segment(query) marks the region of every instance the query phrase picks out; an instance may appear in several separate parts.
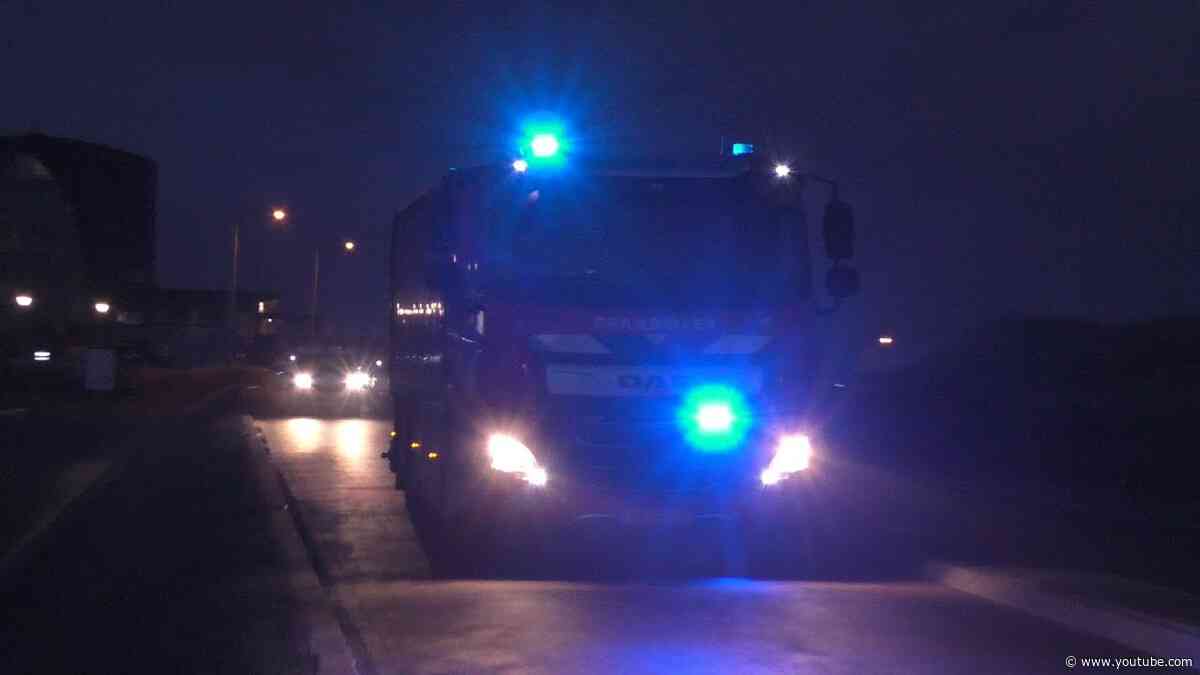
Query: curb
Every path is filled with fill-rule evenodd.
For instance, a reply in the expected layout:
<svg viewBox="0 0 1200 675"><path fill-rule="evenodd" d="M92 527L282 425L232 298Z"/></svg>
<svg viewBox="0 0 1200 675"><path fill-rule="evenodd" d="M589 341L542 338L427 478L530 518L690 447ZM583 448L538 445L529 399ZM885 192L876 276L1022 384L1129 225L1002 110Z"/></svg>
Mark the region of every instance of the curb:
<svg viewBox="0 0 1200 675"><path fill-rule="evenodd" d="M1047 591L1039 587L1038 574L1047 579L1047 573L1030 570L1011 570L932 563L926 566L926 574L939 584L1064 625L1076 631L1099 636L1157 657L1189 657L1200 663L1200 627L1166 619L1139 610L1088 603L1084 598ZM1092 576L1093 581L1103 581L1106 586L1116 585L1135 590L1149 588L1143 584L1115 577Z"/></svg>
<svg viewBox="0 0 1200 675"><path fill-rule="evenodd" d="M369 675L376 672L358 633L323 572L323 566L309 539L298 504L287 485L283 474L269 457L270 447L250 415L240 415L244 435L252 455L260 486L271 498L271 502L284 505L272 518L272 526L278 540L285 549L292 568L298 570L298 578L292 577L296 587L294 591L301 597L314 599L313 603L307 605L303 621L309 631L310 650L314 657L314 673L327 673Z"/></svg>
<svg viewBox="0 0 1200 675"><path fill-rule="evenodd" d="M39 517L30 530L20 537L0 559L0 580L6 579L9 575L25 566L40 547L42 542L55 526L117 479L142 446L137 442L145 432L144 426L116 441L116 446L105 466L88 480L82 481L54 507ZM216 400L240 388L240 383L223 387L202 397L181 409L183 415L194 414ZM159 423L152 420L151 426Z"/></svg>

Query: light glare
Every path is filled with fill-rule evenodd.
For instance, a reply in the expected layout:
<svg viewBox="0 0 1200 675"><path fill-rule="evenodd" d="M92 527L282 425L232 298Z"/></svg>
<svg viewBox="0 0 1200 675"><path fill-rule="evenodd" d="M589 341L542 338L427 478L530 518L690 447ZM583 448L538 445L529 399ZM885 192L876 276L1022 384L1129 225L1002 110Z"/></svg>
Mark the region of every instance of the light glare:
<svg viewBox="0 0 1200 675"><path fill-rule="evenodd" d="M542 133L534 136L531 142L531 148L535 157L545 158L555 155L559 149L559 143L556 137L552 134Z"/></svg>
<svg viewBox="0 0 1200 675"><path fill-rule="evenodd" d="M722 403L701 405L696 415L696 420L701 431L713 433L729 431L734 421L734 416L729 406Z"/></svg>
<svg viewBox="0 0 1200 675"><path fill-rule="evenodd" d="M303 373L298 373L293 376L293 384L299 389L307 390L313 388L313 377L310 373L302 372Z"/></svg>
<svg viewBox="0 0 1200 675"><path fill-rule="evenodd" d="M17 305L21 307L28 307L33 304L33 300L32 296L21 294L15 296L14 300Z"/></svg>
<svg viewBox="0 0 1200 675"><path fill-rule="evenodd" d="M784 163L779 163L774 168L774 172L777 178L785 178L789 176L791 172L790 166Z"/></svg>
<svg viewBox="0 0 1200 675"><path fill-rule="evenodd" d="M780 438L775 450L775 454L767 468L760 475L760 479L763 485L768 486L773 485L787 478L793 474L807 470L811 462L812 449L810 439L804 434L790 434Z"/></svg>
<svg viewBox="0 0 1200 675"><path fill-rule="evenodd" d="M347 374L345 378L345 384L347 388L352 391L361 391L368 387L370 383L370 379L367 373L360 371L356 371Z"/></svg>
<svg viewBox="0 0 1200 675"><path fill-rule="evenodd" d="M110 304L106 302L96 302L94 306L95 311L100 314L107 314L110 310Z"/></svg>
<svg viewBox="0 0 1200 675"><path fill-rule="evenodd" d="M517 159L512 162L512 167L515 172L519 173L523 173L527 171L528 167L528 162L523 159Z"/></svg>
<svg viewBox="0 0 1200 675"><path fill-rule="evenodd" d="M548 475L545 469L538 464L531 450L515 437L506 434L496 433L488 437L487 444L487 452L491 459L491 465L493 469L503 472L520 474L521 478L531 485L537 487L543 487L548 482Z"/></svg>

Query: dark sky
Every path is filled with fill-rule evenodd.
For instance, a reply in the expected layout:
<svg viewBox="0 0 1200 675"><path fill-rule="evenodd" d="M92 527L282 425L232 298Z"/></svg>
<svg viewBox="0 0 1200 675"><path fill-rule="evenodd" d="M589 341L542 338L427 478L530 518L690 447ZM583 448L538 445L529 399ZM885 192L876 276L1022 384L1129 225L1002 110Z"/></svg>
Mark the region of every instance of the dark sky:
<svg viewBox="0 0 1200 675"><path fill-rule="evenodd" d="M722 135L768 138L796 165L840 177L858 213L864 293L855 309L864 329L926 335L1011 313L1083 316L1111 320L1200 311L1197 177L1200 173L1198 4L1190 1L965 3L958 0L862 3L593 3L605 9L565 9L550 3L334 3L260 2L68 3L25 1L0 5L0 129L40 131L102 142L153 157L161 164L159 278L165 286L223 287L228 275L228 227L236 217L282 203L296 214L296 232L281 236L259 226L245 235L245 284L279 288L294 310L305 303L311 246L326 246L322 303L347 321L367 321L385 282L385 234L390 215L450 168L501 158L523 113L556 110L589 142L638 145L665 154L717 148ZM335 258L332 247L343 234L361 238L364 252L352 261Z"/></svg>

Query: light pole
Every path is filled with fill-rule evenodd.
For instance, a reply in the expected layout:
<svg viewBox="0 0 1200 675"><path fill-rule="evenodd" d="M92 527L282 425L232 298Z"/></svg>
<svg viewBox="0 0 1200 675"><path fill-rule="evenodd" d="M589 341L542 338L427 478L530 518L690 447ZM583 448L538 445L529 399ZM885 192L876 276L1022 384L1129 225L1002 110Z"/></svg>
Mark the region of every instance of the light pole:
<svg viewBox="0 0 1200 675"><path fill-rule="evenodd" d="M320 252L321 248L318 244L313 250L313 266L310 311L310 334L314 339L317 334L317 315L319 299L320 275ZM281 225L289 223L290 214L285 209L275 208L271 215L274 222ZM344 239L341 245L343 252L348 255L355 253L358 245L354 240Z"/></svg>
<svg viewBox="0 0 1200 675"><path fill-rule="evenodd" d="M237 314L236 310L239 272L240 242L240 218L233 223L232 234L232 266L229 296L228 317L229 328L236 333L237 326ZM287 220L288 214L286 210L276 207L271 210L270 217L276 223L282 223Z"/></svg>
<svg viewBox="0 0 1200 675"><path fill-rule="evenodd" d="M315 247L314 252L313 281L312 288L311 311L311 334L315 339L317 332L317 315L319 291L320 269L320 247ZM356 252L357 244L354 240L343 240L342 249L346 255L350 255Z"/></svg>

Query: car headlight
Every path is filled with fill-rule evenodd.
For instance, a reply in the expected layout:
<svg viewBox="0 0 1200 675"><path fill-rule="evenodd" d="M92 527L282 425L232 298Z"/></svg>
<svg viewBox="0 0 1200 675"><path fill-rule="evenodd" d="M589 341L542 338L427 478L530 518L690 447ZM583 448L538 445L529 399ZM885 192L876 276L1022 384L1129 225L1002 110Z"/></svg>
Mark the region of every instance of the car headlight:
<svg viewBox="0 0 1200 675"><path fill-rule="evenodd" d="M303 372L294 374L292 379L294 386L299 389L311 389L313 386L313 377L310 373Z"/></svg>
<svg viewBox="0 0 1200 675"><path fill-rule="evenodd" d="M760 475L761 483L766 486L774 485L797 473L804 471L809 467L812 454L811 442L807 435L799 434L790 434L780 438L776 446L774 454L770 462Z"/></svg>
<svg viewBox="0 0 1200 675"><path fill-rule="evenodd" d="M519 474L528 484L539 487L544 486L548 480L548 475L545 469L538 464L534 455L530 449L520 441L511 435L497 433L489 436L487 440L487 451L493 469L506 473L512 473Z"/></svg>
<svg viewBox="0 0 1200 675"><path fill-rule="evenodd" d="M370 377L365 371L354 371L346 375L345 382L347 389L355 391L363 390L369 386L370 382Z"/></svg>

